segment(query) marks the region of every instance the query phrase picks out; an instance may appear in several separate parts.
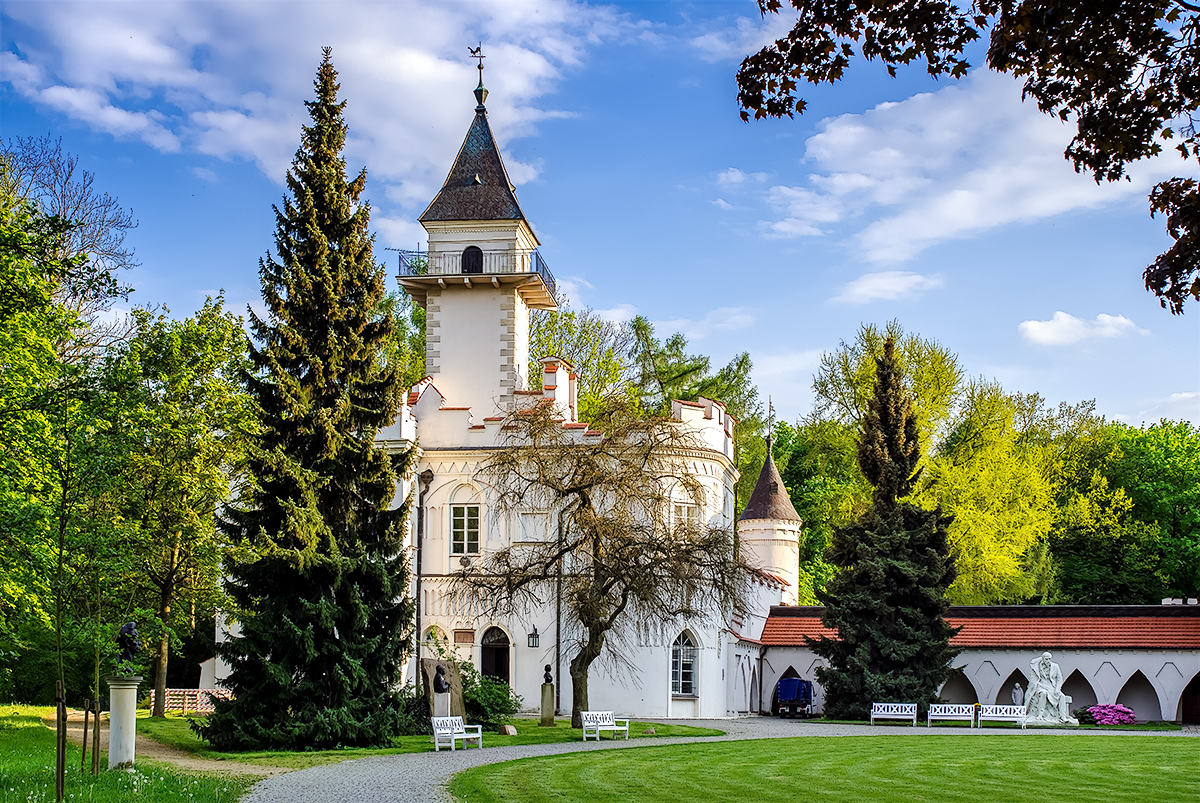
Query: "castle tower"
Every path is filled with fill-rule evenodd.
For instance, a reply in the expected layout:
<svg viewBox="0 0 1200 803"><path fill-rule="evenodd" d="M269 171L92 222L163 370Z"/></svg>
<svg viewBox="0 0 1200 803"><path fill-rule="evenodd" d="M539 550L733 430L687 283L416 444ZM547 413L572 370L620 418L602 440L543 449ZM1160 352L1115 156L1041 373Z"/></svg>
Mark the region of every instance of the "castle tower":
<svg viewBox="0 0 1200 803"><path fill-rule="evenodd" d="M796 604L799 581L799 540L802 521L791 501L771 455L771 439L768 438L766 459L751 496L738 522L738 531L741 556L750 564L786 580L789 585L784 591L784 604Z"/></svg>
<svg viewBox="0 0 1200 803"><path fill-rule="evenodd" d="M419 219L428 234L428 257L403 267L399 282L427 312L426 369L449 406L470 408L476 422L511 406L514 391L526 389L529 355L529 309L556 309L554 278L536 250L540 244L518 202L488 122L481 64L475 117L442 188Z"/></svg>

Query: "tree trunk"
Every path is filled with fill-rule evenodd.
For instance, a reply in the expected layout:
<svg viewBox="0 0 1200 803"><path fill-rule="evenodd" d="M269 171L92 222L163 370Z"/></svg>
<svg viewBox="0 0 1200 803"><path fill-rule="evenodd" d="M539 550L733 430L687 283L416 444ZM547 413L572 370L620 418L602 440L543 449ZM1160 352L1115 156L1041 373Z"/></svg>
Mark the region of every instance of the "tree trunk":
<svg viewBox="0 0 1200 803"><path fill-rule="evenodd" d="M595 627L588 627L589 639L570 662L569 669L572 681L572 705L571 728L582 728L581 712L588 709L588 672L591 664L601 654L606 630Z"/></svg>
<svg viewBox="0 0 1200 803"><path fill-rule="evenodd" d="M170 612L170 597L164 592L161 598L159 614L163 629L155 662L155 693L152 717L164 717L167 683L167 674L170 645L170 630L168 624Z"/></svg>

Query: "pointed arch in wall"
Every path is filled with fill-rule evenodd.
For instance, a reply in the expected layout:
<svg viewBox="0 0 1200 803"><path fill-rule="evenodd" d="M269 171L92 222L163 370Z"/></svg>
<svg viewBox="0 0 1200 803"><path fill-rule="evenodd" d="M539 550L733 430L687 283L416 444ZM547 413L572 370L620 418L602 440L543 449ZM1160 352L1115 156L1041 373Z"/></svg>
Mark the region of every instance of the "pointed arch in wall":
<svg viewBox="0 0 1200 803"><path fill-rule="evenodd" d="M1080 670L1076 669L1067 677L1062 686L1062 691L1073 699L1069 707L1073 710L1088 708L1097 704L1098 698L1093 687Z"/></svg>
<svg viewBox="0 0 1200 803"><path fill-rule="evenodd" d="M1019 683L1022 689L1023 694L1027 694L1029 683L1025 674L1019 669L1015 669L998 688L993 704L1000 705L1013 705L1014 703L1012 694L1015 684Z"/></svg>
<svg viewBox="0 0 1200 803"><path fill-rule="evenodd" d="M757 670L757 666L752 662L750 668L749 702L748 711L758 714L760 705L759 700L760 696L759 687L759 680Z"/></svg>
<svg viewBox="0 0 1200 803"><path fill-rule="evenodd" d="M1176 717L1177 721L1186 724L1200 724L1200 672L1198 672L1187 685L1181 695Z"/></svg>
<svg viewBox="0 0 1200 803"><path fill-rule="evenodd" d="M1139 722L1154 721L1161 720L1162 716L1160 701L1156 690L1141 670L1137 670L1127 680L1117 697L1117 704L1126 706L1133 711Z"/></svg>
<svg viewBox="0 0 1200 803"><path fill-rule="evenodd" d="M962 669L953 669L939 692L939 698L951 704L977 704L979 700L978 693Z"/></svg>
<svg viewBox="0 0 1200 803"><path fill-rule="evenodd" d="M681 632L672 643L671 650L671 694L676 697L696 697L698 692L700 641L690 629Z"/></svg>

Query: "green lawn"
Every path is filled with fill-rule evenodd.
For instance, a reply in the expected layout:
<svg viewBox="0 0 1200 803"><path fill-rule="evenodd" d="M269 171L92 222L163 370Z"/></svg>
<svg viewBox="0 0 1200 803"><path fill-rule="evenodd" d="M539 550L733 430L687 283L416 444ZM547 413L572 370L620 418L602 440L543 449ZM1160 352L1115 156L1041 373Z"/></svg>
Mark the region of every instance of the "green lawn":
<svg viewBox="0 0 1200 803"><path fill-rule="evenodd" d="M802 737L790 739L689 744L573 754L500 763L468 770L455 777L450 788L456 799L469 803L507 801L532 803L583 800L589 803L751 800L760 803L806 801L829 803L944 801L975 803L998 801L1145 803L1195 803L1200 793L1200 740L1184 738L1026 734L1018 736L902 736Z"/></svg>
<svg viewBox="0 0 1200 803"><path fill-rule="evenodd" d="M138 711L138 731L160 742L194 754L198 757L288 768L300 768L371 756L418 752L433 752L431 736L406 736L397 738L391 748L358 748L305 752L285 751L221 752L213 750L190 730L186 717L173 715L159 719L149 718L148 712ZM513 721L519 733L514 737L490 733L483 734L484 747L581 741L581 730L569 728L569 720L557 720L555 728L539 727L537 720L519 719ZM630 739L641 739L670 736L722 736L722 731L681 725L646 722L630 722ZM656 732L655 737L643 736L642 731L652 727Z"/></svg>
<svg viewBox="0 0 1200 803"><path fill-rule="evenodd" d="M233 803L256 779L181 773L161 764L139 761L136 772L104 771L96 777L80 773L80 751L69 744L67 760L66 800L94 803L127 803L136 799L161 803ZM55 734L42 724L43 717L53 717L54 708L46 707L0 705L0 803L37 803L55 800Z"/></svg>

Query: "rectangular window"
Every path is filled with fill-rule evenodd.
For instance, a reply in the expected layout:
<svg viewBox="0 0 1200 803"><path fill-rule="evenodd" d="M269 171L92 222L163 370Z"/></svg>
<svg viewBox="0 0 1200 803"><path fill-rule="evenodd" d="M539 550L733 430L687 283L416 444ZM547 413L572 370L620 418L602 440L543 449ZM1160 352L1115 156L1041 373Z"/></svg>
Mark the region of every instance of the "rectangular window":
<svg viewBox="0 0 1200 803"><path fill-rule="evenodd" d="M452 515L451 529L452 535L452 554L479 554L480 510L479 505L453 505L451 509Z"/></svg>
<svg viewBox="0 0 1200 803"><path fill-rule="evenodd" d="M674 506L674 524L676 528L685 527L691 530L698 530L701 526L699 506L695 505L676 503Z"/></svg>
<svg viewBox="0 0 1200 803"><path fill-rule="evenodd" d="M520 517L520 540L524 542L542 542L548 540L549 534L549 515L544 512L521 512Z"/></svg>

